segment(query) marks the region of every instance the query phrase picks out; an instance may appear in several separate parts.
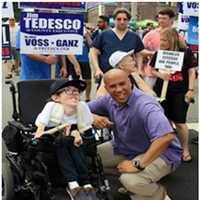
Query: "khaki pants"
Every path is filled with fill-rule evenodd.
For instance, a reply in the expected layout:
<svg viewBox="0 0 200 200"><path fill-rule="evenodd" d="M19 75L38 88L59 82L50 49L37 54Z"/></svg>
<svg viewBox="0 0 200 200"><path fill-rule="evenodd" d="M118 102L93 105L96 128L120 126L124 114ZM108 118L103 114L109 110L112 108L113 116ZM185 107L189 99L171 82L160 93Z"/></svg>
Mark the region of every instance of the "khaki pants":
<svg viewBox="0 0 200 200"><path fill-rule="evenodd" d="M159 180L163 177L170 173L171 173L171 166L167 165L161 158L157 158L142 171L137 173L122 173L119 179L122 184L129 192L134 193L134 199L139 200L163 200L165 197L165 191L164 187L156 183ZM116 168L117 164L126 159L124 156L118 155L113 155L113 148L111 143L109 141L98 146L98 152L100 155L102 159L103 165L105 167L112 168ZM143 155L141 155L137 157L141 157Z"/></svg>

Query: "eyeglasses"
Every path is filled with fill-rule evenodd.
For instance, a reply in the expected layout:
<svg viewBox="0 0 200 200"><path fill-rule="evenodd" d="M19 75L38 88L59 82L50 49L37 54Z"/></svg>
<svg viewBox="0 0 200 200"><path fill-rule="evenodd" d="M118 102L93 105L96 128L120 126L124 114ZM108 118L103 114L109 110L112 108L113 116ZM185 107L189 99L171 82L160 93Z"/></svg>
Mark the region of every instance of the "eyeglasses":
<svg viewBox="0 0 200 200"><path fill-rule="evenodd" d="M78 89L73 89L75 88L66 87L68 88L64 88L64 92L68 95L78 95L80 93Z"/></svg>
<svg viewBox="0 0 200 200"><path fill-rule="evenodd" d="M65 94L70 95L76 95L80 94L80 91L79 90L74 88L67 87L63 89L62 89L57 92L57 94L62 94L60 93L65 92Z"/></svg>
<svg viewBox="0 0 200 200"><path fill-rule="evenodd" d="M117 21L123 21L121 20L125 21L128 21L128 18L116 18Z"/></svg>

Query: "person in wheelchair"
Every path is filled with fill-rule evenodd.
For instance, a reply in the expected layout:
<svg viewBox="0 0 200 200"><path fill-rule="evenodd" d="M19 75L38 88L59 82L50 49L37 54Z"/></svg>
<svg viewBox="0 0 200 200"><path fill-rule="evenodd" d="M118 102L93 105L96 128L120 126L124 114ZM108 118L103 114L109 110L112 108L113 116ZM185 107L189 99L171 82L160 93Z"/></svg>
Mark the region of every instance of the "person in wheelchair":
<svg viewBox="0 0 200 200"><path fill-rule="evenodd" d="M49 102L45 106L42 111L38 116L35 122L37 129L35 134L35 138L40 138L43 134L46 127L48 128L60 125L66 123L70 125L65 129L62 134L57 133L55 140L56 146L56 153L60 169L66 183L66 187L69 194L75 200L81 200L85 199L92 200L96 200L95 190L91 184L86 160L82 145L83 141L81 134L89 134L92 130L92 124L93 120L92 115L86 103L80 100L80 92L84 91L86 87L86 82L79 80L55 80L50 87L50 93L51 97Z"/></svg>

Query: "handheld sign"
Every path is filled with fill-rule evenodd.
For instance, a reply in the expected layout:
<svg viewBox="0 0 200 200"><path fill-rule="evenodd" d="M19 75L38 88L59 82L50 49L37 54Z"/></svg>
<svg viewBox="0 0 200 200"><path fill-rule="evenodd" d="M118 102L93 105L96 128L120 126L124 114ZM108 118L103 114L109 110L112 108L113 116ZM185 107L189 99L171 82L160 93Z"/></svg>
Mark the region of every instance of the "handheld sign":
<svg viewBox="0 0 200 200"><path fill-rule="evenodd" d="M179 13L181 13L185 15L192 16L199 16L199 3L200 2L196 1L191 2L193 1L190 1L186 2L179 2Z"/></svg>
<svg viewBox="0 0 200 200"><path fill-rule="evenodd" d="M55 55L59 55L74 54L72 55L82 54L83 42L83 15L77 14L48 13L42 13L22 12L20 18L20 49L22 54L30 54L28 53L34 54Z"/></svg>
<svg viewBox="0 0 200 200"><path fill-rule="evenodd" d="M10 38L9 29L9 25L7 24L3 24L2 27L2 60L7 60L11 59L10 43Z"/></svg>
<svg viewBox="0 0 200 200"><path fill-rule="evenodd" d="M183 62L184 56L184 52L173 51L159 50L157 54L156 62L155 64L155 68L160 69L158 70L162 73L173 74L174 72L181 71L182 69ZM164 80L163 83L160 99L160 101L163 101L166 97L167 90L168 86L168 80Z"/></svg>
<svg viewBox="0 0 200 200"><path fill-rule="evenodd" d="M156 62L155 64L155 68L165 70L171 73L172 72L181 71L183 63L184 53L184 52L173 51L159 50L157 56Z"/></svg>
<svg viewBox="0 0 200 200"><path fill-rule="evenodd" d="M51 64L51 79L55 79L56 77L56 73L55 75L56 71L56 65L55 64Z"/></svg>
<svg viewBox="0 0 200 200"><path fill-rule="evenodd" d="M86 7L86 2L19 2L19 7L22 8L29 8L44 9L48 9L65 10L70 10L70 11L72 10L85 11Z"/></svg>
<svg viewBox="0 0 200 200"><path fill-rule="evenodd" d="M188 44L197 45L199 44L199 19L198 17L190 16L189 19L189 24L188 33L187 42Z"/></svg>
<svg viewBox="0 0 200 200"><path fill-rule="evenodd" d="M14 18L14 16L13 3L11 2L2 2L1 6L2 4L2 18Z"/></svg>

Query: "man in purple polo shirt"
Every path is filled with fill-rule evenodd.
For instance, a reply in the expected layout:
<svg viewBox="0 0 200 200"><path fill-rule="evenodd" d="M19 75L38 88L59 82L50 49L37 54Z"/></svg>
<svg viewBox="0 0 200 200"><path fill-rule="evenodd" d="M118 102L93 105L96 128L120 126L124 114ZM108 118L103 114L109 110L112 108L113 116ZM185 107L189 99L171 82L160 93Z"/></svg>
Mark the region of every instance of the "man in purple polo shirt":
<svg viewBox="0 0 200 200"><path fill-rule="evenodd" d="M103 128L112 126L114 134L113 141L104 143L98 146L98 150L102 158L103 164L106 167L117 167L118 171L121 173L120 180L123 186L130 192L135 194L130 197L135 200L170 200L164 187L156 183L159 179L175 170L181 162L182 148L163 112L163 110L159 104L154 98L144 93L135 87L131 90L131 84L126 73L119 69L113 69L105 74L104 79L105 87L109 94L91 102L89 104L92 113L99 115L98 117L94 114L94 124L98 127Z"/></svg>

